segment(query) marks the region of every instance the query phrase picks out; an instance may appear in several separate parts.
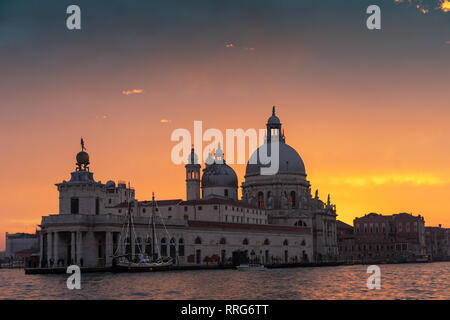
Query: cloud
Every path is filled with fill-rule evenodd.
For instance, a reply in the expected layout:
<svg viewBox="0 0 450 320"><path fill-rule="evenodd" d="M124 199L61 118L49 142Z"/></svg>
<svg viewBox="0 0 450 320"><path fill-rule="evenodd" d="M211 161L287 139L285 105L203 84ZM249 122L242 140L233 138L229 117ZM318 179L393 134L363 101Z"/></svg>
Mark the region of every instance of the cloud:
<svg viewBox="0 0 450 320"><path fill-rule="evenodd" d="M450 0L440 0L440 9L444 12L450 12Z"/></svg>
<svg viewBox="0 0 450 320"><path fill-rule="evenodd" d="M343 177L335 177L328 179L331 184L335 186L362 187L378 186L391 185L404 185L425 186L444 185L449 183L437 176L429 174L386 174L384 175L365 176Z"/></svg>
<svg viewBox="0 0 450 320"><path fill-rule="evenodd" d="M240 47L232 43L226 43L225 46L227 48L238 48ZM249 51L253 51L256 49L253 47L241 47L241 50Z"/></svg>
<svg viewBox="0 0 450 320"><path fill-rule="evenodd" d="M430 2L434 3L430 5L424 5L422 0L393 0L395 1L393 2L398 4L407 2L411 7L412 4L413 6L424 14L425 14L429 13L430 9L438 10L442 10L444 12L450 12L450 0L437 0L427 1Z"/></svg>
<svg viewBox="0 0 450 320"><path fill-rule="evenodd" d="M126 90L122 91L123 96L124 95L139 94L143 92L143 89L134 89L130 90Z"/></svg>

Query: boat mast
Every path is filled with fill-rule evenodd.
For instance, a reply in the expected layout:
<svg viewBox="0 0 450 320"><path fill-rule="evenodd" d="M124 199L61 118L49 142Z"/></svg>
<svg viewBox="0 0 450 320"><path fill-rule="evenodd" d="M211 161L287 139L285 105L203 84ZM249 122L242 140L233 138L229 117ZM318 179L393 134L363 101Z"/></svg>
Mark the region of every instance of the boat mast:
<svg viewBox="0 0 450 320"><path fill-rule="evenodd" d="M130 196L130 192L131 188L130 187L130 183L128 183L128 199L127 197L128 203L128 218L129 238L130 250L128 256L128 262L131 263L132 257L132 243L131 239L132 235L132 231L131 222L132 222L131 217L131 207Z"/></svg>
<svg viewBox="0 0 450 320"><path fill-rule="evenodd" d="M152 260L155 260L155 223L154 219L155 213L155 202L154 191L152 194L152 247L151 245Z"/></svg>

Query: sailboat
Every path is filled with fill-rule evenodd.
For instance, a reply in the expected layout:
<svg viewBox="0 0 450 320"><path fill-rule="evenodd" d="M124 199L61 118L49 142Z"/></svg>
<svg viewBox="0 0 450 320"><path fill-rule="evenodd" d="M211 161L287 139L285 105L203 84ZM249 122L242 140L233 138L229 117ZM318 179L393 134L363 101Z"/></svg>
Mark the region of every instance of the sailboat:
<svg viewBox="0 0 450 320"><path fill-rule="evenodd" d="M131 211L131 201L128 201L127 228L126 236L123 239L129 239L130 250L128 254L120 255L113 255L113 263L112 267L114 272L145 272L169 270L173 264L173 259L170 257L162 257L159 250L155 251L156 244L155 223L155 206L156 204L153 192L152 199L152 207L151 226L152 236L151 255L150 257L141 252L133 257L131 249L131 240L132 232L134 229ZM126 240L125 241L125 248L127 245Z"/></svg>

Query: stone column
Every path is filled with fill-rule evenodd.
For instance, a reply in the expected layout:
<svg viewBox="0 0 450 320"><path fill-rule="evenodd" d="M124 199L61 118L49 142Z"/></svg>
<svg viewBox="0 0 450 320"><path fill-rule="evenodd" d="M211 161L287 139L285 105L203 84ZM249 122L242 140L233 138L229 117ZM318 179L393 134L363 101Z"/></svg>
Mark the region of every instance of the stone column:
<svg viewBox="0 0 450 320"><path fill-rule="evenodd" d="M77 259L76 263L77 263L79 267L82 267L84 263L83 254L83 236L81 231L79 231L76 233L76 237L77 245L76 244L77 253L76 255Z"/></svg>
<svg viewBox="0 0 450 320"><path fill-rule="evenodd" d="M68 264L75 264L76 262L76 232L71 232L71 260L73 261L69 261Z"/></svg>
<svg viewBox="0 0 450 320"><path fill-rule="evenodd" d="M59 237L58 232L54 232L53 235L53 254L54 266L58 266L57 265L59 258Z"/></svg>
<svg viewBox="0 0 450 320"><path fill-rule="evenodd" d="M48 232L47 235L47 266L50 267L50 261L53 257L53 238L53 234L52 232ZM56 261L55 262L56 264Z"/></svg>
<svg viewBox="0 0 450 320"><path fill-rule="evenodd" d="M112 264L113 246L113 240L112 233L108 231L107 231L105 235L105 258L106 266L111 266Z"/></svg>
<svg viewBox="0 0 450 320"><path fill-rule="evenodd" d="M44 249L44 235L41 230L40 237L40 256L39 267L43 267Z"/></svg>

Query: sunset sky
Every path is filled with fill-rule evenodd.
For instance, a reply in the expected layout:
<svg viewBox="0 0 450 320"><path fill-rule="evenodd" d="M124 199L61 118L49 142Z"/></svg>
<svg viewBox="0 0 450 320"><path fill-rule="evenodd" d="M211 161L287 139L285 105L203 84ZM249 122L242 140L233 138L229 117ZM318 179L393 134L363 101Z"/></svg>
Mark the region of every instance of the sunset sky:
<svg viewBox="0 0 450 320"><path fill-rule="evenodd" d="M170 158L175 142L170 141L171 132L179 127L193 130L193 120L202 120L204 129L263 128L274 104L285 129L286 142L298 151L304 161L313 192L316 188L324 201L329 193L337 207L338 219L351 224L354 218L372 212L387 214L405 212L424 215L426 224L450 226L450 7L449 1L353 0L245 0L57 1L6 0L0 2L0 160L0 250L4 249L5 232L34 232L41 216L58 212L58 194L54 184L70 178L81 135L85 141L95 179L104 182L110 179L130 181L139 200L150 199L153 190L158 199L185 198L184 165L173 165ZM70 32L66 27L66 7L72 4L81 6L82 30ZM380 5L382 30L366 29L366 8L372 4ZM246 165L233 165L242 184Z"/></svg>

